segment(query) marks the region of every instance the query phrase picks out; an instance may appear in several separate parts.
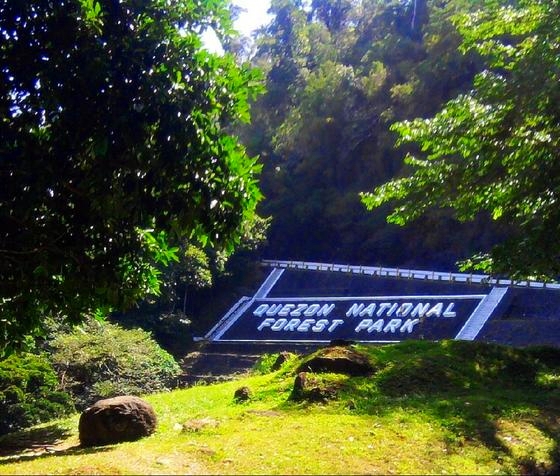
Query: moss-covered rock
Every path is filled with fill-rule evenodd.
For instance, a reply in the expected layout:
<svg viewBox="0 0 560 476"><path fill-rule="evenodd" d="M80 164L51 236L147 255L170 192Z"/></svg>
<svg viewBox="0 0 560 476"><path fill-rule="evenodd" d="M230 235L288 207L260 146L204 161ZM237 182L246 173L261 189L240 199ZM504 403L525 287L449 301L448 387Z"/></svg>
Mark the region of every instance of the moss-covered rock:
<svg viewBox="0 0 560 476"><path fill-rule="evenodd" d="M316 352L304 360L298 368L296 372L331 373L336 373L351 376L368 376L373 374L376 369L367 354L350 347L333 346L322 349Z"/></svg>

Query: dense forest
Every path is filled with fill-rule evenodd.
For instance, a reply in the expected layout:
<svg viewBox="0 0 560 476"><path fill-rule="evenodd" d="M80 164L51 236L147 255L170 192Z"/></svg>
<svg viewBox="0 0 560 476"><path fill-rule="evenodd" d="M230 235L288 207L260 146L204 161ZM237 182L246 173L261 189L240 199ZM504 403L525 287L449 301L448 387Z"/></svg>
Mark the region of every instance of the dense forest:
<svg viewBox="0 0 560 476"><path fill-rule="evenodd" d="M252 123L240 133L251 154L260 155L263 166L261 187L265 197L259 210L262 215L272 217L267 246L262 250L265 256L275 258L440 269L456 269L456 262L488 248L507 232L492 223L486 214L478 214L473 223L461 224L445 210L432 210L427 215L403 228L386 222L388 206L368 213L358 195L407 172L403 159L407 147L396 148L397 135L389 129L394 122L434 115L446 101L472 88L474 77L485 65L476 52L463 53L459 49L461 39L453 20L458 14L475 11L489 2L469 0L364 1L350 0L272 0L270 12L274 15L271 23L257 32L251 61L266 73L266 93L252 106Z"/></svg>

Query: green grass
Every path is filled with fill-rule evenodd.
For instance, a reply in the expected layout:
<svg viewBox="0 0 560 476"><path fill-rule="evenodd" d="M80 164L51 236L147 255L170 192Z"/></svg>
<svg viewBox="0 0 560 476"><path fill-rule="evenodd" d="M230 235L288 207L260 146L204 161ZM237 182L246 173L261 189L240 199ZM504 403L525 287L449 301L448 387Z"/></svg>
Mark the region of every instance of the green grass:
<svg viewBox="0 0 560 476"><path fill-rule="evenodd" d="M560 351L548 349L521 350L475 343L445 341L440 343L416 342L380 347L355 347L366 354L377 370L372 377L349 377L329 373L316 378L318 382L337 389L337 396L323 403L296 402L290 399L296 369L301 359L289 360L278 372L266 373L274 358L268 358L260 365L258 374L221 384L197 387L144 397L154 406L159 420L158 430L151 437L135 442L96 448L80 449L77 434L77 416L0 439L0 474L368 474L494 474L543 473L558 470L560 433ZM239 404L233 400L234 390L241 386L249 386L253 396L250 402ZM50 454L43 451L40 445L52 445Z"/></svg>

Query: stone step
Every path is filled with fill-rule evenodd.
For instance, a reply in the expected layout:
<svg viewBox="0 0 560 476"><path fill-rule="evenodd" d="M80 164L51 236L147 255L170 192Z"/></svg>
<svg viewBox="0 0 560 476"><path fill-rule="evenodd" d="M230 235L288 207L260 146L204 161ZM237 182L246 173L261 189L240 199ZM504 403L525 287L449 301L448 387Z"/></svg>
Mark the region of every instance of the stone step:
<svg viewBox="0 0 560 476"><path fill-rule="evenodd" d="M203 383L204 384L209 384L225 382L234 379L236 375L234 374L227 376L203 375L189 374L185 374L179 377L179 387L188 387Z"/></svg>
<svg viewBox="0 0 560 476"><path fill-rule="evenodd" d="M319 348L324 347L324 344L318 344L314 345L310 344L284 343L225 343L219 342L209 342L199 343L198 350L209 354L214 353L254 354L261 355L286 351L302 354L311 352Z"/></svg>
<svg viewBox="0 0 560 476"><path fill-rule="evenodd" d="M187 386L202 382L211 383L230 380L237 375L245 373L252 369L261 357L267 354L288 351L300 354L304 354L314 351L320 346L294 346L261 344L221 343L200 343L197 350L186 355L180 363L183 373L180 379L180 385Z"/></svg>
<svg viewBox="0 0 560 476"><path fill-rule="evenodd" d="M239 374L245 373L255 366L257 361L261 358L262 354L246 354L197 352L196 355L189 354L183 359L182 364L183 373L181 378L181 382L188 385L203 381L207 383L228 380Z"/></svg>
<svg viewBox="0 0 560 476"><path fill-rule="evenodd" d="M195 358L183 361L183 370L197 371L201 369L207 369L216 375L230 374L232 370L250 369L262 355L246 354L230 354L208 353L201 352Z"/></svg>

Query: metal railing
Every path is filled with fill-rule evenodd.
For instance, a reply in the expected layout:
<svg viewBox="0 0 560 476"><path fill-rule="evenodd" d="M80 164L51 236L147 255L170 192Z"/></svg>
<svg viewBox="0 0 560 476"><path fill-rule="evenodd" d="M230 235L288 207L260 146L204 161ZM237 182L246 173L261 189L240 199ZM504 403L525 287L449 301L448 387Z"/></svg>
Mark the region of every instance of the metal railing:
<svg viewBox="0 0 560 476"><path fill-rule="evenodd" d="M523 281L517 281L509 279L499 278L493 278L487 275L462 273L442 272L407 269L364 266L357 266L338 264L332 264L313 262L274 260L262 260L262 265L279 268L337 272L385 277L391 277L403 279L412 279L430 281L441 281L471 284L484 284L498 286L509 286L535 288L560 289L560 283L547 283L527 280Z"/></svg>

